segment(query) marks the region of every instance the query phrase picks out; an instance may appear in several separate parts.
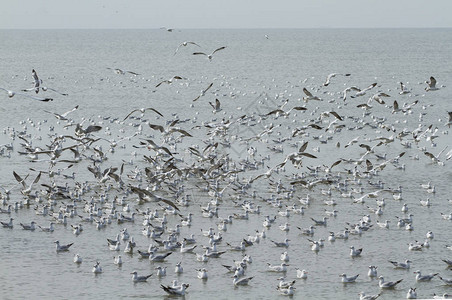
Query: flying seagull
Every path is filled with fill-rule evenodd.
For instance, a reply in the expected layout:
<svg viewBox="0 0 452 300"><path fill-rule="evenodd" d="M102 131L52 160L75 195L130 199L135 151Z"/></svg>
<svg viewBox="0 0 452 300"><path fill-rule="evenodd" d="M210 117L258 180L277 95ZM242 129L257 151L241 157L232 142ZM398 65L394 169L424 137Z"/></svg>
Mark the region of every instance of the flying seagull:
<svg viewBox="0 0 452 300"><path fill-rule="evenodd" d="M16 95L23 96L36 100L45 102L52 101L53 101L53 98L45 97L40 97L29 95L24 93L20 93L10 90L0 87L0 89L6 91L8 95L9 98L11 98L15 96Z"/></svg>
<svg viewBox="0 0 452 300"><path fill-rule="evenodd" d="M348 73L346 74L332 73L328 75L325 83L323 83L323 86L328 86L330 83L331 78L332 78L339 75L345 76L349 76L352 75Z"/></svg>
<svg viewBox="0 0 452 300"><path fill-rule="evenodd" d="M211 61L213 57L213 53L214 54L217 52L226 48L226 46L225 46L218 48L214 50L211 54L207 54L203 52L194 52L193 55L203 55L207 56L207 59L208 57L209 61Z"/></svg>
<svg viewBox="0 0 452 300"><path fill-rule="evenodd" d="M185 41L179 45L176 49L174 53L175 56L176 54L179 50L182 47L186 47L188 45L194 45L200 47L197 43L189 41Z"/></svg>
<svg viewBox="0 0 452 300"><path fill-rule="evenodd" d="M141 111L139 112L143 113L148 110L152 110L153 111L162 117L163 117L163 115L155 109L153 108L141 108L139 109L135 109L130 112L124 119L123 121L125 121L129 116L138 111Z"/></svg>

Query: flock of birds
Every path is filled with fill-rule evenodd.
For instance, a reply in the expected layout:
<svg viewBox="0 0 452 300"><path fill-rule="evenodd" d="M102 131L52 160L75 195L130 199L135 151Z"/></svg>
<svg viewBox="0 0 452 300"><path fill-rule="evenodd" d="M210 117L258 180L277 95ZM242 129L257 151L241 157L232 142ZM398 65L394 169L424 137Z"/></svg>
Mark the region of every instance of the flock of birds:
<svg viewBox="0 0 452 300"><path fill-rule="evenodd" d="M437 124L422 124L431 104L423 101L417 91L400 82L398 90L385 90L375 82L364 88L350 86L335 93L324 89L339 86L339 80L354 78L350 73L331 73L321 85L305 84L295 106L284 92L273 97L265 91L257 96L257 107L239 108L240 117L219 99L228 84L218 80L206 83L197 98L189 99L192 116L182 120L176 112L170 115L160 106L137 108L124 115L75 119L79 105L65 112L52 112L45 106L49 119L22 121L22 128L6 127L2 134L11 141L0 146L1 160L17 156L29 166L28 171L12 172L17 185L6 187L2 182L0 216L4 230L16 228L16 217L22 230L47 232L68 231L69 244L54 241L57 253L75 252L69 263L84 264L83 255L77 248L77 238L87 230L96 230L102 233L105 228L118 228L117 236L101 239L106 251L115 253L113 261L93 261L92 273L103 274L103 265L114 264L127 270L126 261L119 253L149 261L155 268L155 273L130 270L132 283L146 282L153 276L158 278L175 277L171 284L160 284L162 293L183 296L189 289L191 280L209 280L211 265L222 265L233 286L259 286L266 283L253 283L257 270L248 251L253 248L268 247L282 250L280 262L268 261L264 269L277 275L276 293L288 296L297 295L297 281L305 281L316 270L289 269L289 256L304 254L307 249L295 249L287 235L294 230L315 254L335 245L337 240L358 242L368 231L387 230L395 224L401 235L414 230L414 216L403 201L403 188L391 180L392 175L384 176L387 169L405 170L405 164L421 164L429 161L437 167L447 165L452 156L447 146L435 155L432 150L440 138L447 135L452 122L452 112L445 113ZM48 92L69 98L71 94L46 87L33 68L33 86L17 92L1 87L8 97L19 96L47 103L55 99ZM319 228L329 228L348 206L360 205L369 212L349 220L340 230L314 240ZM379 279L375 286L381 288L378 293L360 292L361 300L377 299L385 290L399 288L404 280L387 281L372 264L366 276ZM451 275L439 275L445 271L426 274L416 270L415 282L439 280L445 285L452 285ZM190 78L176 75L168 79L159 79L153 88L185 87ZM406 251L422 251L430 247L435 235L429 231L424 241L413 241ZM194 276L187 275L181 262L190 258L201 265ZM195 112L195 102L200 103L205 97L214 111L201 115ZM116 68L107 68L135 83L141 74ZM349 275L340 271L338 282L359 284L360 274ZM424 94L442 89L432 75L425 83ZM205 56L209 61L227 47L222 46L211 52L192 52L193 56ZM366 255L366 249L349 245L352 260ZM387 261L397 269L409 270L413 261ZM412 128L405 127L397 118L416 119L415 114L419 114L419 122ZM197 42L185 41L176 48L174 56L187 47L202 48ZM436 194L435 185L425 181L419 191L432 195ZM246 231L249 219L264 225L238 237L236 233ZM330 158L321 158L321 146L328 144L335 148ZM368 133L344 142L344 132L358 132L363 129ZM22 210L34 210L37 217L30 220L20 219ZM402 211L384 210L390 201L401 203ZM416 287L406 286L408 300L417 298ZM311 213L313 206L325 206L322 217ZM445 212L436 218L452 222L452 213ZM216 225L196 231L190 230L199 223ZM402 104L396 100L386 103L392 97L417 100ZM326 103L332 109L320 112L317 103ZM430 207L430 198L420 200L419 205ZM224 254L236 257L232 263L221 258ZM452 266L452 260L443 257L448 271ZM140 242L134 234L144 235L148 243ZM310 222L310 226L303 229L301 220ZM325 163L332 159L331 163L314 165L318 159ZM49 126L49 133L43 134L43 126ZM396 116L396 121L390 123L388 116ZM293 271L293 281L286 278ZM172 269L167 272L169 261ZM444 294L436 298L448 298Z"/></svg>

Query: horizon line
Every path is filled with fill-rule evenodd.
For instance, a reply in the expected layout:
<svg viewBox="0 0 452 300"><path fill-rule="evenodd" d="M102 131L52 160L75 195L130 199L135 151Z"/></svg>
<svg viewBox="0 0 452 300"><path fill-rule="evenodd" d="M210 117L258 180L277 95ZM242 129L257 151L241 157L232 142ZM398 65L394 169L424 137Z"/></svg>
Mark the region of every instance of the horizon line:
<svg viewBox="0 0 452 300"><path fill-rule="evenodd" d="M386 27L210 27L188 27L184 28L174 27L175 28L170 27L167 29L166 27L101 27L96 28L82 27L54 28L50 27L36 28L0 28L0 30L162 30L169 31L168 29L171 29L171 31L192 30L278 30L311 29L452 29L452 26L448 27L391 27Z"/></svg>

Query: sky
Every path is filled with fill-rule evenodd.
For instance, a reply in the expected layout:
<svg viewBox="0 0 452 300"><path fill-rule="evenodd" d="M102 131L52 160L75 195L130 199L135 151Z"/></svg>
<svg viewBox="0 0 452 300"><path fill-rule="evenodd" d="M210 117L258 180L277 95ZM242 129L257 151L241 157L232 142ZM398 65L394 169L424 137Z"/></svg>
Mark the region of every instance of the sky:
<svg viewBox="0 0 452 300"><path fill-rule="evenodd" d="M288 0L158 0L5 0L0 0L0 29L102 29L107 28L120 29L151 29L163 27L178 29L205 28L427 28L452 27L452 0Z"/></svg>

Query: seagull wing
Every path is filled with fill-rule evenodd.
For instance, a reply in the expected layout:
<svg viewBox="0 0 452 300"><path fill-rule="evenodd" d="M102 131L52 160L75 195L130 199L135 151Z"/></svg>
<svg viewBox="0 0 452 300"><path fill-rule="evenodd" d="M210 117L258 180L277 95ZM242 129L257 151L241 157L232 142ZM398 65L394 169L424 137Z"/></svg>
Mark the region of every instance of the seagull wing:
<svg viewBox="0 0 452 300"><path fill-rule="evenodd" d="M123 120L124 121L131 115L135 112L138 111L140 111L140 109L134 109L136 110L132 110Z"/></svg>
<svg viewBox="0 0 452 300"><path fill-rule="evenodd" d="M206 93L213 85L213 83L210 83L208 87L204 90L203 89L203 93Z"/></svg>
<svg viewBox="0 0 452 300"><path fill-rule="evenodd" d="M13 170L13 174L16 180L20 183L25 187L26 187L24 180L25 179L23 179L14 171Z"/></svg>
<svg viewBox="0 0 452 300"><path fill-rule="evenodd" d="M62 114L61 116L65 117L70 113L78 109L79 105L76 106L72 109Z"/></svg>
<svg viewBox="0 0 452 300"><path fill-rule="evenodd" d="M149 110L153 111L162 117L164 116L160 113L160 112L153 108L147 108L144 110Z"/></svg>
<svg viewBox="0 0 452 300"><path fill-rule="evenodd" d="M429 86L431 87L435 87L437 82L435 78L432 76L431 75L430 80Z"/></svg>
<svg viewBox="0 0 452 300"><path fill-rule="evenodd" d="M226 48L226 46L225 46L218 48L213 51L211 55L212 55L217 52Z"/></svg>
<svg viewBox="0 0 452 300"><path fill-rule="evenodd" d="M201 46L194 42L189 41L185 43L189 44L196 45L196 46L201 47Z"/></svg>
<svg viewBox="0 0 452 300"><path fill-rule="evenodd" d="M362 92L367 91L373 88L378 84L376 83L374 83L370 85L366 88L361 91L364 91Z"/></svg>
<svg viewBox="0 0 452 300"><path fill-rule="evenodd" d="M23 96L36 100L46 102L51 101L53 101L53 98L43 97L39 97L26 94L22 93L16 93L14 94Z"/></svg>
<svg viewBox="0 0 452 300"><path fill-rule="evenodd" d="M170 131L170 132L174 132L175 131L179 132L183 134L183 136L187 136L191 137L193 136L186 131L182 129L174 128L173 127Z"/></svg>
<svg viewBox="0 0 452 300"><path fill-rule="evenodd" d="M342 161L343 160L339 160L335 162L331 165L330 169L331 169L335 166L341 163Z"/></svg>
<svg viewBox="0 0 452 300"><path fill-rule="evenodd" d="M333 111L331 111L328 113L332 115L341 121L343 121L342 117L337 113Z"/></svg>
<svg viewBox="0 0 452 300"><path fill-rule="evenodd" d="M171 83L167 80L164 80L162 81L155 86L157 88L158 87L163 83Z"/></svg>
<svg viewBox="0 0 452 300"><path fill-rule="evenodd" d="M308 142L306 142L299 148L298 152L304 152L306 149L308 145Z"/></svg>
<svg viewBox="0 0 452 300"><path fill-rule="evenodd" d="M330 79L337 75L336 73L332 73L333 74L329 74L327 77L326 82L322 85L324 86L328 86L330 82Z"/></svg>
<svg viewBox="0 0 452 300"><path fill-rule="evenodd" d="M164 126L159 125L149 124L149 127L155 130L157 130L163 133L165 131L163 127Z"/></svg>
<svg viewBox="0 0 452 300"><path fill-rule="evenodd" d="M307 108L305 107L298 106L296 107L291 108L294 110L303 111L307 110Z"/></svg>
<svg viewBox="0 0 452 300"><path fill-rule="evenodd" d="M101 130L102 128L101 126L95 125L91 125L87 127L84 131L85 134L88 134L92 132L96 132Z"/></svg>
<svg viewBox="0 0 452 300"><path fill-rule="evenodd" d="M399 110L399 106L397 101L394 101L393 106L394 110Z"/></svg>
<svg viewBox="0 0 452 300"><path fill-rule="evenodd" d="M305 88L303 88L303 91L308 97L312 97L312 94Z"/></svg>
<svg viewBox="0 0 452 300"><path fill-rule="evenodd" d="M35 90L36 94L39 93L40 80L37 75L36 71L33 68L32 71L32 76L35 82L34 83Z"/></svg>

